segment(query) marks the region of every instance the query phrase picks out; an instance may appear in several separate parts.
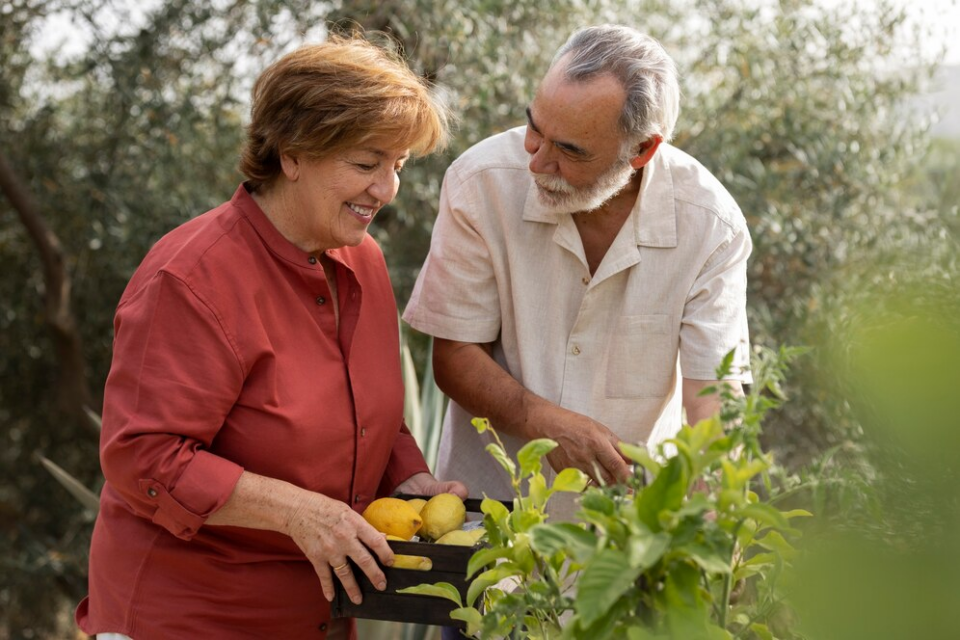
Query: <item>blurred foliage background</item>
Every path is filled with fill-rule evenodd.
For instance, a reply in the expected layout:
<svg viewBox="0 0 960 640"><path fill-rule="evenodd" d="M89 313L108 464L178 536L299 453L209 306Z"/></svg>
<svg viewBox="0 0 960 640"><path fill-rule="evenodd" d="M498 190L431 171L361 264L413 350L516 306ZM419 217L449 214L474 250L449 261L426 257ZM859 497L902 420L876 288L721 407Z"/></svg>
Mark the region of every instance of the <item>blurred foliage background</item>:
<svg viewBox="0 0 960 640"><path fill-rule="evenodd" d="M398 201L379 215L373 231L384 249L402 308L427 250L444 169L453 157L484 137L524 122L524 109L556 48L578 26L601 22L629 23L659 38L680 64L685 95L676 144L698 158L728 186L747 216L756 248L750 264L749 309L753 342L759 345L810 345L816 348L793 372L787 390L792 400L768 423L765 434L787 477L813 480L803 500L815 502L831 531L870 532L880 551L922 544L926 560L909 561L911 577L960 563L954 544L944 558L931 551L957 521L954 475L957 455L958 310L957 262L960 141L931 137L926 116L911 109L910 100L926 88L937 66L937 56L923 53L924 29L911 28L902 12L885 3L819 5L810 0L557 0L547 3L494 0L166 0L141 15L117 0L0 0L0 416L0 638L60 638L72 634L71 609L86 591L86 557L92 518L37 462L46 455L95 490L101 485L96 432L83 407L97 412L110 359L113 311L127 280L151 245L165 232L229 198L241 179L236 164L253 79L268 62L302 42L319 40L331 26L385 31L399 40L411 65L444 90L462 120L453 145L444 155L417 161L406 168ZM55 14L89 35L90 47L74 55L33 55L40 28ZM801 594L809 604L811 637L849 638L834 609ZM879 578L865 571L837 593L852 593ZM414 335L414 358L423 368L427 343ZM853 574L877 558L864 546ZM936 602L958 611L954 594Z"/></svg>

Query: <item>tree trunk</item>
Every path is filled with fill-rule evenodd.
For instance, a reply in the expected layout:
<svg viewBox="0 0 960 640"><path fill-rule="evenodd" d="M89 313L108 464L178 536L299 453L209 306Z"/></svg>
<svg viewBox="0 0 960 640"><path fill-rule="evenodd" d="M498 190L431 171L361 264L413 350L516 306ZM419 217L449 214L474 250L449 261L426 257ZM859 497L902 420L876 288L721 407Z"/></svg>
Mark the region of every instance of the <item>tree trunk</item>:
<svg viewBox="0 0 960 640"><path fill-rule="evenodd" d="M44 270L45 294L45 320L51 331L59 365L58 403L61 409L75 418L95 435L98 431L96 421L89 413L90 397L80 339L70 303L71 282L65 266L65 256L59 239L47 225L41 213L39 205L11 166L5 154L0 150L0 190L9 200L38 250Z"/></svg>

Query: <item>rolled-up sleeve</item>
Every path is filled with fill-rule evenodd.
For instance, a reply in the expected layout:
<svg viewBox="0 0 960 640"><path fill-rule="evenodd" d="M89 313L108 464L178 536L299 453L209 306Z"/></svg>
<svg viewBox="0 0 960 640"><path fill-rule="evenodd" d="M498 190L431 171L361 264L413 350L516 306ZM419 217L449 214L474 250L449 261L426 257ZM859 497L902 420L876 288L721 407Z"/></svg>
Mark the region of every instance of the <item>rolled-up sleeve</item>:
<svg viewBox="0 0 960 640"><path fill-rule="evenodd" d="M477 180L467 180L458 175L455 167L451 167L445 176L440 199L439 214L432 235L430 251L421 271L403 316L404 320L417 330L436 337L464 342L485 343L495 340L500 330L501 317L498 288L490 251L483 234L480 217L485 214L492 215L492 210L478 189Z"/></svg>
<svg viewBox="0 0 960 640"><path fill-rule="evenodd" d="M746 265L753 246L746 226L741 224L729 228L724 240L713 252L696 278L685 303L680 334L680 364L683 377L696 380L712 380L716 378L716 369L729 351L734 350L733 369L726 379L753 382L749 369L749 339L746 312Z"/></svg>
<svg viewBox="0 0 960 640"><path fill-rule="evenodd" d="M162 271L120 304L115 321L114 357L105 392L101 446L101 463L106 480L138 515L148 518L181 539L190 539L212 513L228 500L243 468L208 451L238 397L244 381L243 366L234 342L224 331L216 311L183 281Z"/></svg>

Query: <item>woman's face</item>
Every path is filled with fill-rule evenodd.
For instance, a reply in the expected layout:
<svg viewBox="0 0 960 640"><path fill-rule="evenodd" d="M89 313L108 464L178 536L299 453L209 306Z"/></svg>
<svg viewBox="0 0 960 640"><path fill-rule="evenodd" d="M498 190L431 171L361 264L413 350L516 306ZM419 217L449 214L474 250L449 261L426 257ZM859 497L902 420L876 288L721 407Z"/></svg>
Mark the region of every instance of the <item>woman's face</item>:
<svg viewBox="0 0 960 640"><path fill-rule="evenodd" d="M289 177L297 175L292 184L292 241L307 252L320 252L338 247L359 245L379 209L393 200L399 188L399 173L409 156L409 151L383 148L374 145L345 151L319 160L284 157L284 171ZM295 172L291 175L290 162L295 166Z"/></svg>

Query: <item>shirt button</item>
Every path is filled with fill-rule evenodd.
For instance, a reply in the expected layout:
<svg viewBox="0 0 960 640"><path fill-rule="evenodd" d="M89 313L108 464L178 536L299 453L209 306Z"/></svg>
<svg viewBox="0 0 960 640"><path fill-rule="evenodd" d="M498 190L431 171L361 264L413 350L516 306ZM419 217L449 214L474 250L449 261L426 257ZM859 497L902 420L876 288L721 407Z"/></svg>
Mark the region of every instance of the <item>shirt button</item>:
<svg viewBox="0 0 960 640"><path fill-rule="evenodd" d="M366 429L362 427L360 433L361 437L365 437Z"/></svg>
<svg viewBox="0 0 960 640"><path fill-rule="evenodd" d="M574 346L572 350L573 355L580 355L581 351L581 350L579 346Z"/></svg>
<svg viewBox="0 0 960 640"><path fill-rule="evenodd" d="M311 256L308 258L308 262L311 264L316 264L317 262L317 258L313 256Z"/></svg>
<svg viewBox="0 0 960 640"><path fill-rule="evenodd" d="M357 298L357 294L356 292L352 292L351 295L351 299L355 300Z"/></svg>
<svg viewBox="0 0 960 640"><path fill-rule="evenodd" d="M153 498L157 497L158 493L155 488L151 488L147 491L148 497L149 495L152 499Z"/></svg>
<svg viewBox="0 0 960 640"><path fill-rule="evenodd" d="M326 631L327 627L327 625L326 623L322 623L318 627L320 631Z"/></svg>
<svg viewBox="0 0 960 640"><path fill-rule="evenodd" d="M585 275L582 279L582 283L585 285L588 285L590 281L590 278L586 276Z"/></svg>
<svg viewBox="0 0 960 640"><path fill-rule="evenodd" d="M319 305L324 305L326 301L324 297L319 295L316 299L316 303Z"/></svg>
<svg viewBox="0 0 960 640"><path fill-rule="evenodd" d="M361 499L361 496L358 494L354 496L354 501L355 503L359 503Z"/></svg>

